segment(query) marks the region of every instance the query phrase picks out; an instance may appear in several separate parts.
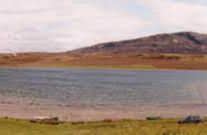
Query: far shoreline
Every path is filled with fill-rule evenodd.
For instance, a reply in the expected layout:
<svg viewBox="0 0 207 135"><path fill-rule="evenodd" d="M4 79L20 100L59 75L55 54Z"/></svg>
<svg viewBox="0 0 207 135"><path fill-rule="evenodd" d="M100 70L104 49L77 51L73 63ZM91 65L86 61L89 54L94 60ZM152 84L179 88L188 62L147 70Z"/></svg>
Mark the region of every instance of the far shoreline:
<svg viewBox="0 0 207 135"><path fill-rule="evenodd" d="M25 65L17 66L4 66L0 65L0 69L49 69L53 70L54 69L67 70L72 69L77 70L75 69L80 70L104 70L108 71L106 70L123 71L194 71L192 72L197 71L207 71L207 69L191 69L187 68L185 69L181 68L183 69L175 68L141 68L137 67L139 68L123 67L109 67L93 66L64 66L66 67L62 66L32 66Z"/></svg>
<svg viewBox="0 0 207 135"><path fill-rule="evenodd" d="M207 70L207 55L197 54L140 54L85 54L79 55L63 53L56 54L52 54L42 53L43 54L35 53L27 53L23 54L20 54L16 56L10 55L0 55L0 67L9 67L16 68L20 67L25 68L55 68L66 69L70 68L89 69L98 69L121 70Z"/></svg>

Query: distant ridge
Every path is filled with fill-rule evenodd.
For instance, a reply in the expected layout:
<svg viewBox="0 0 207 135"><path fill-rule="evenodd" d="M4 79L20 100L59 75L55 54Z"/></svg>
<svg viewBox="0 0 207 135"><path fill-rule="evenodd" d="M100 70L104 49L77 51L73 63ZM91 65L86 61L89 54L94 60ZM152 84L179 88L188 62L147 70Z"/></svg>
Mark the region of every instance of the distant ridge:
<svg viewBox="0 0 207 135"><path fill-rule="evenodd" d="M120 41L104 43L99 44L89 47L87 47L71 51L68 53L76 53L80 54L85 53L128 53L126 54L135 53L168 53L189 54L207 54L207 34L202 34L194 32L177 32L179 33L163 34L159 34L151 36L136 39Z"/></svg>

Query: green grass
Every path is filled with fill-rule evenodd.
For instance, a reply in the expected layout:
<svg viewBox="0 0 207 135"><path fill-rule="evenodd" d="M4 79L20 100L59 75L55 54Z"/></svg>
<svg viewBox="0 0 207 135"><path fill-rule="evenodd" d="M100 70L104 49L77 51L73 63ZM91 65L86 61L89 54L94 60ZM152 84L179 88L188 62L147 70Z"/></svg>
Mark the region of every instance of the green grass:
<svg viewBox="0 0 207 135"><path fill-rule="evenodd" d="M68 68L89 69L121 69L125 70L124 69L128 70L132 69L130 70L143 70L147 69L151 70L156 69L160 69L155 67L154 66L138 64L130 65L131 66L127 65L111 65L111 66L109 65L105 66L101 65L91 66L83 66L79 65L81 66L66 64L62 63L60 64L20 64L16 66L6 66L9 67L22 67L31 68L29 67L34 68L34 67L41 68Z"/></svg>
<svg viewBox="0 0 207 135"><path fill-rule="evenodd" d="M207 125L206 123L195 125L191 124L181 125L177 124L177 120L173 119L166 120L150 121L125 120L114 122L101 122L79 123L66 123L58 125L54 125L36 124L28 122L29 121L10 119L0 119L0 134L3 135L206 135L207 133Z"/></svg>

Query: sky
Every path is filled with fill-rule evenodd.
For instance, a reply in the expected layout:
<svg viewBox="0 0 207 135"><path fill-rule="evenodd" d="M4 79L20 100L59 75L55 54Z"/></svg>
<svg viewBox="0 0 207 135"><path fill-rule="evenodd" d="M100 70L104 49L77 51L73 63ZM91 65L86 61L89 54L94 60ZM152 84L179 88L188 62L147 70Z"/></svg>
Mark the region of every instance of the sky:
<svg viewBox="0 0 207 135"><path fill-rule="evenodd" d="M183 31L191 31L203 33L207 33L207 1L203 0L0 0L0 52L55 52L66 51L103 42L132 39L159 33L167 33Z"/></svg>

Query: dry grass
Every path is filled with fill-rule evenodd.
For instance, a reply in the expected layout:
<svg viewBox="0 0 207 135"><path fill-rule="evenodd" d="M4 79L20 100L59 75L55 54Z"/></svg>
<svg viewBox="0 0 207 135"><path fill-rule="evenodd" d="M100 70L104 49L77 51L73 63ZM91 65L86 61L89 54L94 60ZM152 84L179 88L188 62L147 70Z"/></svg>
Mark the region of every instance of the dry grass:
<svg viewBox="0 0 207 135"><path fill-rule="evenodd" d="M80 55L72 55L64 53L60 54L53 54L35 53L31 54L19 54L18 56L4 55L0 55L0 66L26 67L49 67L68 68L72 67L95 68L109 68L132 69L196 69L203 70L207 69L207 55L201 55L167 54L112 54L114 55L108 54L94 54L86 55L88 54Z"/></svg>
<svg viewBox="0 0 207 135"><path fill-rule="evenodd" d="M160 120L150 121L128 120L115 121L115 122L111 121L95 122L89 122L69 123L65 123L58 125L37 124L31 123L29 121L10 119L0 119L0 134L5 135L61 135L206 135L207 131L207 124L205 123L196 125L192 124L181 125L177 124L177 120L175 119Z"/></svg>

